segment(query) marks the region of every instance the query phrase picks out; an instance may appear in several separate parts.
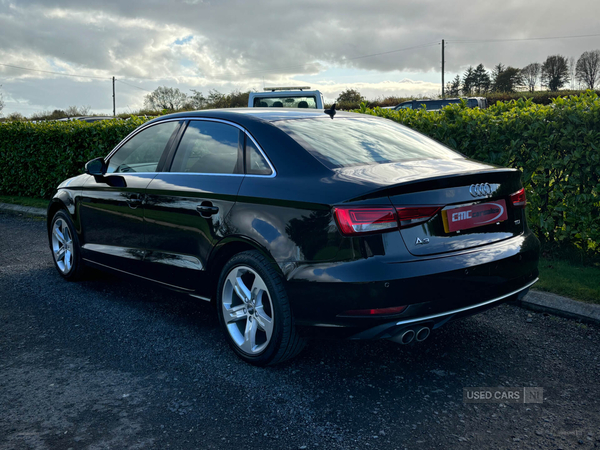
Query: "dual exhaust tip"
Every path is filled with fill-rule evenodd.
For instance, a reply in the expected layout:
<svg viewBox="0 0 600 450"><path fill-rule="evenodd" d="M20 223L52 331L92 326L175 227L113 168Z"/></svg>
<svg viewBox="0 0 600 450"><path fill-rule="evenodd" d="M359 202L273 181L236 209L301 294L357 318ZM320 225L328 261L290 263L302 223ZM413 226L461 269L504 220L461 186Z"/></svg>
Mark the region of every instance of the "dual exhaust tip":
<svg viewBox="0 0 600 450"><path fill-rule="evenodd" d="M429 327L422 327L416 328L407 329L399 333L390 339L393 341L402 344L409 344L414 340L418 342L422 342L429 337L431 331Z"/></svg>

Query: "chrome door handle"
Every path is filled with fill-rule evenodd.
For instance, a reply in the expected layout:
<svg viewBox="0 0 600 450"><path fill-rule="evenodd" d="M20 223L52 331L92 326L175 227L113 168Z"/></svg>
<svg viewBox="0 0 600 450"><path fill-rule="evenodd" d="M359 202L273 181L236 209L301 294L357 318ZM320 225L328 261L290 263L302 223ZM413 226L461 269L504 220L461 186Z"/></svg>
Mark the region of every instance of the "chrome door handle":
<svg viewBox="0 0 600 450"><path fill-rule="evenodd" d="M204 217L209 217L213 215L218 213L219 209L216 205L215 207L211 202L202 202L202 204L197 206L197 210L203 218Z"/></svg>
<svg viewBox="0 0 600 450"><path fill-rule="evenodd" d="M143 202L143 197L145 197L141 194L132 193L132 194L127 195L127 197L126 201L131 208L134 209L141 205Z"/></svg>

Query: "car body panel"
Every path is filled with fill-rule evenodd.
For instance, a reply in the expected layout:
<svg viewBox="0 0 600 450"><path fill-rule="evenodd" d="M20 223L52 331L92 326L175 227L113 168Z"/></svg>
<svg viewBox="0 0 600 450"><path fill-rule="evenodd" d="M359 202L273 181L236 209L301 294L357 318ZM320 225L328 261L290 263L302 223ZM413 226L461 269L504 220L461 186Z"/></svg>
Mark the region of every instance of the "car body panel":
<svg viewBox="0 0 600 450"><path fill-rule="evenodd" d="M145 270L149 277L187 289L194 290L206 283L205 279L207 262L212 249L221 239L230 234L228 220L229 213L235 202L243 177L222 175L208 176L196 176L192 174L177 174L164 172L159 174L149 183L146 193L144 212L144 221L146 244ZM202 205L208 205L218 208L218 213L204 218L197 208Z"/></svg>
<svg viewBox="0 0 600 450"><path fill-rule="evenodd" d="M146 246L145 241L143 197L147 186L156 175L155 173L125 173L110 175L100 178L89 177L82 187L78 204L79 222L81 231L82 257L98 263L136 274L142 274L142 263ZM115 179L120 179L124 180L126 187L119 187L111 186L107 183Z"/></svg>

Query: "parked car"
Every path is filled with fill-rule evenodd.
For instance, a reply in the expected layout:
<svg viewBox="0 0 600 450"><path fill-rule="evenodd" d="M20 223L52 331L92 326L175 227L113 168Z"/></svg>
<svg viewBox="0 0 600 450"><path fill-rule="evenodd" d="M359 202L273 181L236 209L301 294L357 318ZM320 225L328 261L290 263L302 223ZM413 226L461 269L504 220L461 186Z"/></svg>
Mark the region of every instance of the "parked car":
<svg viewBox="0 0 600 450"><path fill-rule="evenodd" d="M432 99L412 100L403 102L393 108L394 110L407 109L420 109L424 107L428 110L439 110L448 105L453 104L461 103L462 100L466 100L466 106L472 108L478 107L482 109L488 108L488 103L486 98L482 97L471 97L462 99L461 98L438 99L434 100Z"/></svg>
<svg viewBox="0 0 600 450"><path fill-rule="evenodd" d="M272 87L264 88L265 92L251 92L249 95L248 107L272 107L293 108L324 109L324 101L322 93L317 90L310 90L310 86L301 86L299 87Z"/></svg>
<svg viewBox="0 0 600 450"><path fill-rule="evenodd" d="M72 117L68 118L57 119L57 121L70 121L75 120L82 121L90 123L98 121L120 119L113 116L80 116L76 117Z"/></svg>
<svg viewBox="0 0 600 450"><path fill-rule="evenodd" d="M427 137L387 119L351 113L313 110L249 108L178 113L161 117L141 125L106 156L86 163L85 174L63 181L49 206L47 227L51 250L58 273L67 280L79 279L86 265L126 274L214 303L228 344L242 360L258 365L276 364L298 354L307 335L327 333L350 339L389 339L403 344L426 339L431 331L450 321L523 296L537 280L539 243L526 225L526 199L519 171L473 161Z"/></svg>

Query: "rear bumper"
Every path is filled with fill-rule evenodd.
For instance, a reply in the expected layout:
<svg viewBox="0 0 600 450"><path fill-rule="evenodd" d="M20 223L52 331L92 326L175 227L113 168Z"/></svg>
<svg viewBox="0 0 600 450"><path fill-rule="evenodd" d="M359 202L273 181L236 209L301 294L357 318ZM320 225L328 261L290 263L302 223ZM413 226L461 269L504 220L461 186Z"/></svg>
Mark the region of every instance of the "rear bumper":
<svg viewBox="0 0 600 450"><path fill-rule="evenodd" d="M330 334L341 337L378 338L378 332L362 333L379 327L404 326L428 322L435 328L452 319L476 313L524 293L538 278L539 240L529 231L524 234L506 241L457 254L434 258L425 258L404 262L396 262L385 256L375 257L353 261L301 266L289 275L287 286L296 322L300 326L327 328ZM380 317L344 317L343 311L394 307L408 305L401 315Z"/></svg>
<svg viewBox="0 0 600 450"><path fill-rule="evenodd" d="M398 320L385 324L380 325L358 333L350 337L352 339L377 339L392 338L405 330L425 326L433 330L450 321L479 313L508 301L522 299L527 293L530 287L538 281L538 277L535 280L529 283L524 287L496 298L479 303L452 310L426 316L416 317L409 319Z"/></svg>

